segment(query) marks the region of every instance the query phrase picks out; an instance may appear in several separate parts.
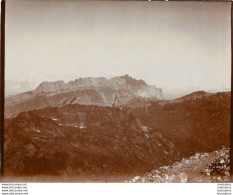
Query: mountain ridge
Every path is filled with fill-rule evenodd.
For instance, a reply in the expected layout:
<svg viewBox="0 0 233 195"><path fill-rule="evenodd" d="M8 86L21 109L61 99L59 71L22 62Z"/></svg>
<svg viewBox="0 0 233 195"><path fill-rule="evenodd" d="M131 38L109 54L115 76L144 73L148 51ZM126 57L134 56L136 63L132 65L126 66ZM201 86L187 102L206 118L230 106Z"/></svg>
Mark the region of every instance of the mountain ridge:
<svg viewBox="0 0 233 195"><path fill-rule="evenodd" d="M230 92L226 93L217 93L203 98L199 98L194 101L190 99L179 102L171 103L168 101L163 105L160 104L161 101L150 101L150 104L144 106L130 107L118 107L74 104L70 104L58 107L48 107L21 113L14 118L5 119L5 173L10 176L23 175L35 175L39 174L44 175L74 176L77 175L90 176L106 175L104 176L127 175L141 175L153 169L157 169L162 166L167 166L201 152L211 152L230 145Z"/></svg>
<svg viewBox="0 0 233 195"><path fill-rule="evenodd" d="M103 77L94 77L80 78L70 82L66 83L62 80L53 82L44 82L39 85L35 90L19 94L9 97L5 99L6 107L5 117L9 118L21 112L26 111L48 107L57 106L62 106L68 104L73 104L75 103L91 105L110 106L115 103L116 99L118 102L118 104L124 104L130 100L139 97L141 98L164 99L162 89L157 87L153 85L148 85L144 80L138 80L133 78L128 75L113 77L108 79Z"/></svg>
<svg viewBox="0 0 233 195"><path fill-rule="evenodd" d="M41 83L34 91L35 93L39 93L43 92L46 93L50 93L62 91L71 91L76 90L82 88L88 88L94 87L98 88L103 86L104 85L114 85L114 87L119 87L119 85L124 85L124 84L136 87L141 86L147 86L147 84L146 82L140 79L140 80L135 79L126 74L127 75L113 77L108 79L104 77L88 77L76 79L74 81L70 81L66 83L62 80L60 80L53 82L48 82L46 81ZM56 87L55 91L52 91L55 89L50 89L54 87ZM149 85L148 86L151 86L155 87L157 86Z"/></svg>

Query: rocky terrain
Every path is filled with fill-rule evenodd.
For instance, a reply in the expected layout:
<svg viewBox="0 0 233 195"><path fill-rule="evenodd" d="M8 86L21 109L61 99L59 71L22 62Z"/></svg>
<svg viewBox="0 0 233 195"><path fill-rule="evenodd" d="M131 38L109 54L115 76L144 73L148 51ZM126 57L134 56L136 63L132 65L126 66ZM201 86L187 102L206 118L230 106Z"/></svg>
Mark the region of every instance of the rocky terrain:
<svg viewBox="0 0 233 195"><path fill-rule="evenodd" d="M163 99L163 94L161 89L151 85L146 84L143 80L137 80L127 75L107 79L103 77L96 78L92 77L88 78L80 78L69 82L64 84L64 81L48 82L44 82L39 85L34 91L27 92L9 97L5 99L5 107L6 105L5 118L14 117L21 112L49 107L54 107L63 106L69 104L80 104L91 105L108 106L112 106L112 104L122 105L135 98L141 97L142 98L154 100L157 99Z"/></svg>
<svg viewBox="0 0 233 195"><path fill-rule="evenodd" d="M142 183L152 183L150 182L157 183L179 183L177 182L185 183L189 182L190 183L208 183L212 182L216 183L221 182L221 183L226 182L230 182L230 164L229 149L224 148L210 153L198 153L188 158L183 158L181 162L176 162L169 166L163 166L158 169L155 169L147 173L142 176L137 176L130 180L125 182Z"/></svg>
<svg viewBox="0 0 233 195"><path fill-rule="evenodd" d="M103 176L111 178L121 176L126 178L149 173L153 170L160 170L165 166L169 167L169 177L176 173L172 167L178 162L184 163L187 159L192 160L196 155L201 156L188 165L184 167L184 175L198 165L203 168L198 169L198 174L205 174L205 167L217 166L220 152L223 146L228 148L230 144L230 92L212 94L203 92L196 92L180 98L168 101L139 96L120 104L114 102L111 106L85 105L76 102L58 106L54 106L22 112L15 116L5 120L5 164L4 171L6 176L63 176L71 178L77 176L91 176L95 178ZM193 175L188 175L187 182L195 182L196 171ZM156 182L170 182L160 175L163 180L152 180ZM123 102L120 95L117 101ZM151 181L146 174L146 181ZM177 178L174 182L181 182ZM207 174L213 175L211 171Z"/></svg>

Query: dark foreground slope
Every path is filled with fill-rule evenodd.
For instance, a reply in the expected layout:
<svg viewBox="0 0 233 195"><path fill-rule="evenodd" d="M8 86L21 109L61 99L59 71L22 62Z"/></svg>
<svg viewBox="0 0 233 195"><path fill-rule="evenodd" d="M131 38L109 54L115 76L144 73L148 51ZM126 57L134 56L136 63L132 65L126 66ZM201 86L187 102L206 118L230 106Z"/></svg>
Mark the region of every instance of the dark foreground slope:
<svg viewBox="0 0 233 195"><path fill-rule="evenodd" d="M71 104L60 107L50 107L39 110L20 113L17 117L6 120L5 137L5 165L4 169L6 176L52 175L65 176L108 176L125 175L125 176L142 174L148 171L176 162L193 155L197 152L210 152L221 148L222 146L229 147L230 123L230 93L216 93L218 94L203 95L197 98L195 94L188 98L180 99L172 101L165 101L145 102L138 100L132 105L119 108L88 105Z"/></svg>
<svg viewBox="0 0 233 195"><path fill-rule="evenodd" d="M72 175L129 174L135 172L143 172L148 169L154 167L156 164L161 165L167 161L167 155L160 155L160 153L168 151L171 143L155 129L152 131L142 130L140 123L133 115L132 111L128 110L121 110L117 108L77 105L78 104L55 108L51 108L19 114L16 118L7 121L5 140L5 170L7 175L32 175L39 174Z"/></svg>
<svg viewBox="0 0 233 195"><path fill-rule="evenodd" d="M163 130L163 134L175 139L186 142L185 146L188 150L189 146L191 151L196 148L200 151L212 151L219 148L223 145L229 148L230 140L230 92L219 93L213 94L202 92L196 92L178 99L170 101L159 101L151 102L149 107L145 109L139 107L135 109L135 113L137 113L137 117L141 119L144 123L151 127L158 127Z"/></svg>

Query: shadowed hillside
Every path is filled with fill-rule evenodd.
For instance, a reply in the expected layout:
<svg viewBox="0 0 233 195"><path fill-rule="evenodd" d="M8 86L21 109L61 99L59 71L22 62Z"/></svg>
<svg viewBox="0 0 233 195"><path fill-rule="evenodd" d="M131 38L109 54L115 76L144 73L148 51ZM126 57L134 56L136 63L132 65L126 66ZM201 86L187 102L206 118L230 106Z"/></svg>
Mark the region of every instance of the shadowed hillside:
<svg viewBox="0 0 233 195"><path fill-rule="evenodd" d="M108 176L115 176L120 175L131 176L145 173L150 170L165 166L189 157L198 152L210 152L221 148L222 146L229 147L230 123L230 92L205 95L201 95L197 92L185 97L170 101L152 101L141 98L132 100L123 106L108 107L89 105L71 104L58 107L48 107L43 109L26 112L21 113L14 118L6 119L5 136L5 174L8 176L48 175L71 176L99 176L103 175Z"/></svg>

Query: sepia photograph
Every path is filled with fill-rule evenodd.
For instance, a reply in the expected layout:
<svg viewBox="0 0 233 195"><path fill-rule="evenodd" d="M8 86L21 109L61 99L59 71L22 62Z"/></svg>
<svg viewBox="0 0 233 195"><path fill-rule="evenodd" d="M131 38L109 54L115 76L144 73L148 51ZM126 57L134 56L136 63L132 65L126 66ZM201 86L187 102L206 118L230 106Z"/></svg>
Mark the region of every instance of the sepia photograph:
<svg viewBox="0 0 233 195"><path fill-rule="evenodd" d="M7 0L5 7L5 81L4 114L3 181L36 182L148 183L230 183L230 154L231 88L231 2L170 2L136 1L79 1Z"/></svg>

